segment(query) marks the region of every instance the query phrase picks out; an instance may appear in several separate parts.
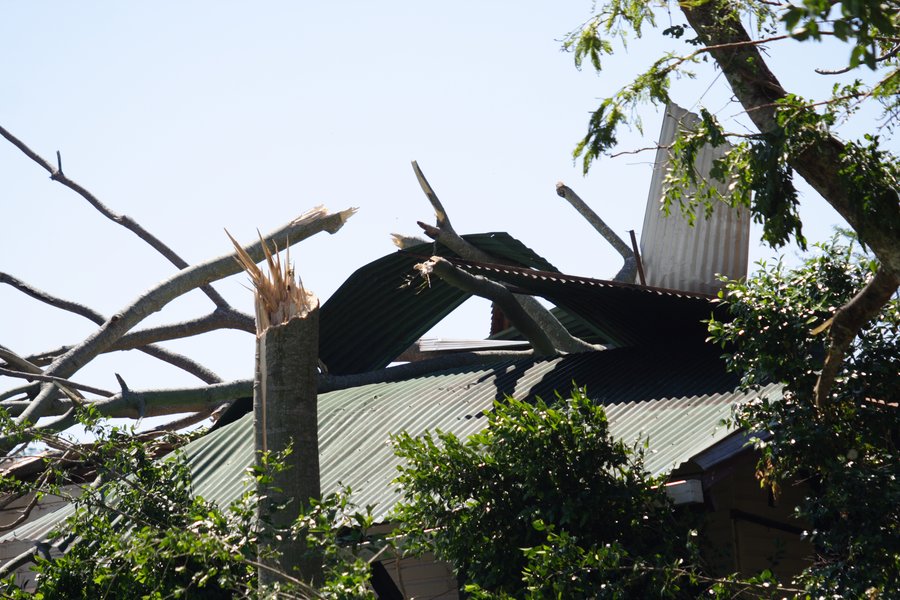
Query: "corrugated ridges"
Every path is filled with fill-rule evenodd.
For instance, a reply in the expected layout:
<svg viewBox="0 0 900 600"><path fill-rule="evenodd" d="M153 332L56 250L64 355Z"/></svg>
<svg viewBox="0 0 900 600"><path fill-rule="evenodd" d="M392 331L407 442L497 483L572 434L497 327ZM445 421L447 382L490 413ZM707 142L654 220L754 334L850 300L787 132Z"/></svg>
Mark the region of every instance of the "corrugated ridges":
<svg viewBox="0 0 900 600"><path fill-rule="evenodd" d="M701 343L707 338L707 327L701 322L715 312L718 319L727 319L712 296L588 278L452 259L454 264L471 272L509 285L516 291L541 296L566 311L573 313L600 331L603 336L618 346Z"/></svg>
<svg viewBox="0 0 900 600"><path fill-rule="evenodd" d="M488 366L457 369L394 383L378 383L322 394L319 399L321 484L324 492L336 491L341 483L353 489L352 499L360 506L374 504L376 517L384 519L399 498L393 481L398 463L390 444L390 436L405 430L412 435L438 429L464 437L484 429L494 399L511 395L519 398L554 397L556 391L565 396L574 382L586 388L589 396L605 406L613 435L629 443L650 438L645 467L656 476L673 470L729 436L730 430L722 424L737 404L756 395L737 391L738 378L725 372L722 363L713 353L700 354L629 348L575 354L546 360L505 361ZM239 497L248 484L247 470L253 463L253 415L249 415L188 445L184 450L193 470L195 493L224 506ZM65 511L27 525L2 539L37 539L51 529ZM777 395L777 388L772 386L766 393Z"/></svg>
<svg viewBox="0 0 900 600"><path fill-rule="evenodd" d="M650 438L645 467L654 475L668 472L726 437L729 432L721 423L747 395L736 391L736 378L724 372L721 363L711 356L671 356L632 348L572 355L550 360L505 362L486 367L453 370L396 383L378 383L320 395L320 458L323 490L335 491L341 483L353 488L353 500L360 505L375 504L377 517L384 518L399 496L390 481L395 477L397 462L389 442L391 435L405 430L414 436L437 428L464 437L484 429L493 400L509 394L521 398L554 397L554 390L566 395L574 381L605 406L613 434L629 442ZM243 471L251 464L252 416L248 415L206 442L202 451L188 450L195 461L208 454L238 458L197 474L196 490L217 490L203 495L220 502L232 499Z"/></svg>
<svg viewBox="0 0 900 600"><path fill-rule="evenodd" d="M358 269L345 282L320 308L320 358L332 374L350 374L383 368L470 296L435 277L427 287L413 269L414 265L435 254L451 257L456 256L439 245L425 244L381 258ZM461 236L473 245L503 260L508 260L520 265L554 272L554 266L508 234L500 232ZM366 340L355 344L353 340Z"/></svg>

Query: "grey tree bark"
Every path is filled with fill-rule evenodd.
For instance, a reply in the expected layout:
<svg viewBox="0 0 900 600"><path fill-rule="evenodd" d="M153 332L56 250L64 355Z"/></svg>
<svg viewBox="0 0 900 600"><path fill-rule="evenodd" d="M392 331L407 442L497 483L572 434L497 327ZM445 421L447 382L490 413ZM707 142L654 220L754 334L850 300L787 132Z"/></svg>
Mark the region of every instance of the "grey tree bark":
<svg viewBox="0 0 900 600"><path fill-rule="evenodd" d="M317 302L315 307L304 315L295 316L283 324L273 325L259 335L257 342L257 369L254 387L254 406L257 455L275 457L289 449L288 453L280 458L286 469L273 471L268 482L260 483L258 512L262 528L260 535L260 562L271 569L259 568L260 586L286 580L279 572L314 584L321 580L321 558L310 552L304 539L296 540L289 534L291 525L300 513L309 507L311 498L319 499L321 495L319 472L317 400L318 375L319 311ZM277 552L279 556L273 556L269 550Z"/></svg>

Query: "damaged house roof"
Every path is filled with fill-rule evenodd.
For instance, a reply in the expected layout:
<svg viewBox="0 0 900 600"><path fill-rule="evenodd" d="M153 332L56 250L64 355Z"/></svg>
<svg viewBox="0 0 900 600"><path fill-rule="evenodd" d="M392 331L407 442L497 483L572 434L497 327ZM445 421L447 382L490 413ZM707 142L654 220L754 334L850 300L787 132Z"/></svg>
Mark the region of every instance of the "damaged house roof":
<svg viewBox="0 0 900 600"><path fill-rule="evenodd" d="M352 500L361 506L373 504L376 517L386 519L399 496L392 484L398 462L390 444L391 435L404 431L414 435L437 429L465 437L483 429L493 402L509 396L526 399L568 394L574 385L586 388L587 395L606 408L612 434L628 442L649 441L644 466L655 476L689 466L692 472L706 463L694 459L724 441L730 457L745 447L734 441L740 435L725 424L735 406L760 392L741 392L737 375L727 373L716 348L702 344L706 327L699 321L717 306L709 297L568 276L547 269L548 264L522 246L513 253L518 262L539 265L542 271L453 260L457 266L507 283L517 290L549 298L574 317L637 345L542 359L532 358L455 368L389 382L390 368L382 372L386 380L320 394L318 407L322 490L327 494L346 484L353 489ZM359 269L322 309L322 344L330 371L350 373L385 365L461 301L461 292L434 286L419 296L401 285L421 256L399 251ZM250 482L245 472L254 462L253 416L249 414L183 447L193 473L195 493L224 505L238 498ZM62 509L8 533L0 542L42 539L71 509ZM503 233L468 237L514 247L519 243ZM777 398L780 389L771 386L762 392ZM339 310L346 311L347 321L338 320Z"/></svg>

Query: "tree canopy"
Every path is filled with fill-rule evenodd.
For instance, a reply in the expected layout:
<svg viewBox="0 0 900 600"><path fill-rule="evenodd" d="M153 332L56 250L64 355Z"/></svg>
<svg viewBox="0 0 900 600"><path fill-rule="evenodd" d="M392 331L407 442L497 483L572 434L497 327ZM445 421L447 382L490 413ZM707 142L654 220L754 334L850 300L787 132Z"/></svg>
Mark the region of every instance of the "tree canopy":
<svg viewBox="0 0 900 600"><path fill-rule="evenodd" d="M677 167L669 174L667 201L685 205L718 201L749 207L754 219L764 224L763 240L777 248L792 238L805 247L797 206L800 201L792 178L798 173L849 223L864 246L872 250L879 266L835 314L828 326L828 348L815 388L815 403L822 408L828 404L833 383L853 339L865 322L875 317L900 284L900 167L897 156L885 148L900 108L900 4L876 1L833 3L805 0L799 3L723 0L681 3L685 24L675 23L661 31L688 51L667 53L620 91L602 100L589 121L587 133L575 149L575 157L582 157L585 173L596 159L611 152L617 145L616 132L635 121L635 109L642 103L667 104L672 78L688 73L692 64L711 58L729 83L735 99L757 131L749 133L725 130L713 111L701 108L702 126L679 137L670 149ZM765 47L796 41L809 43L830 37L847 45L847 66L834 72L816 69L823 76L853 73L863 69L875 72L874 83L864 83L862 76L835 86L829 97L809 99L784 87L771 70L763 53ZM597 4L594 16L570 35L566 43L579 67L587 60L600 72L605 56L614 52L613 38L639 37L657 26L657 8L670 6L642 0L614 0ZM730 184L724 196L698 178L692 159L703 144L720 145L728 139L736 146L714 164L710 178ZM842 140L839 125L866 104L876 104L880 110L861 140ZM700 193L690 198L681 193L686 184L700 185Z"/></svg>

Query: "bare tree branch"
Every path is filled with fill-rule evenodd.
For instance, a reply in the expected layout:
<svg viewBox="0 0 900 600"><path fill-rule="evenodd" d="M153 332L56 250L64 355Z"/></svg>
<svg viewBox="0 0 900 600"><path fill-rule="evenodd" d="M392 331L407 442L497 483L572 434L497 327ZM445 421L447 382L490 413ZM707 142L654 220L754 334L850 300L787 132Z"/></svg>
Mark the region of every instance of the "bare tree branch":
<svg viewBox="0 0 900 600"><path fill-rule="evenodd" d="M39 390L40 385L37 381L29 384L8 390L4 392L0 393L0 403L4 404L12 399L20 396L29 397L33 397Z"/></svg>
<svg viewBox="0 0 900 600"><path fill-rule="evenodd" d="M83 384L81 384L59 377L49 376L37 373L13 370L0 367L0 375L34 381L40 381L60 383L68 387L108 397L113 395L113 393L103 389Z"/></svg>
<svg viewBox="0 0 900 600"><path fill-rule="evenodd" d="M253 380L245 379L222 383L217 383L206 386L120 392L108 398L91 402L91 406L100 414L107 417L136 419L145 416L160 416L197 411L192 415L175 423L179 428L201 420L222 404L253 395ZM461 352L373 371L348 375L319 375L318 394L376 383L393 382L455 368L531 358L535 356L532 351L484 351L480 352ZM62 400L48 405L44 416L62 415L72 410L72 403ZM11 416L20 415L31 403L27 401L9 400L1 403Z"/></svg>
<svg viewBox="0 0 900 600"><path fill-rule="evenodd" d="M509 290L502 285L480 276L472 275L454 266L442 257L434 256L429 260L414 267L426 278L433 274L455 287L491 300L497 303L517 329L528 339L537 355L556 355L556 348L541 326L527 313Z"/></svg>
<svg viewBox="0 0 900 600"><path fill-rule="evenodd" d="M241 272L241 267L235 257L235 253L231 253L185 269L141 295L122 311L112 316L95 333L54 361L44 374L62 377L69 377L98 355L107 349L138 323L176 298L202 285ZM353 215L356 209L349 209L336 213L331 213L319 206L265 237L265 243L282 242L287 247L322 231L333 233L340 229L348 218ZM43 406L53 391L45 385L30 406L18 418L19 422L35 420L43 414ZM254 260L262 260L264 253L262 242L257 242L244 248Z"/></svg>
<svg viewBox="0 0 900 600"><path fill-rule="evenodd" d="M556 187L557 194L571 204L581 216L585 218L601 235L624 259L624 264L613 280L628 283L634 283L637 267L637 262L632 250L574 191L562 182L557 182Z"/></svg>
<svg viewBox="0 0 900 600"><path fill-rule="evenodd" d="M21 371L26 374L36 375L42 375L42 370L37 366L17 354L6 347L0 346L0 357L7 361L7 363L18 366ZM58 389L73 402L77 404L85 400L77 390L63 383L65 380L61 378L53 378L48 380L51 385L50 390Z"/></svg>
<svg viewBox="0 0 900 600"><path fill-rule="evenodd" d="M499 259L471 245L458 235L452 227L446 212L415 160L412 165L421 186L432 205L438 226L434 227L421 222L417 223L429 237L437 241L454 252L462 258L475 261L498 264L512 264L507 261ZM552 313L536 300L528 296L514 295L515 298L532 319L544 330L557 350L564 352L581 352L595 349L591 345L571 335Z"/></svg>
<svg viewBox="0 0 900 600"><path fill-rule="evenodd" d="M187 333L176 325L170 332L182 332L183 336L166 337L161 335L153 340L152 329L145 332L135 332L135 340L145 339L143 343L124 344L120 347L113 347L108 351L135 348L149 355L182 369L208 383L218 382L222 379L206 367L187 357L160 347L146 345L153 341L177 338L197 333ZM34 287L6 273L0 273L0 283L5 283L30 296L49 305L84 317L99 325L107 321L103 315L84 305L56 297ZM217 309L207 318L208 322L193 326L189 321L188 331L194 326L199 334L214 329L231 326L244 330L248 319L250 327L254 327L252 319L230 307L223 309ZM54 352L54 357L69 351L72 347L64 347ZM155 328L167 333L166 327ZM212 321L220 325L220 327L212 327Z"/></svg>
<svg viewBox="0 0 900 600"><path fill-rule="evenodd" d="M26 146L26 145L0 125L0 134L50 174L50 179L58 182L74 191L82 197L104 216L132 232L156 250L179 269L185 269L190 265L166 245L129 216L116 213L104 205L90 192L64 174L60 166L56 167ZM218 308L229 309L229 304L218 292L209 285L202 285L201 289Z"/></svg>

